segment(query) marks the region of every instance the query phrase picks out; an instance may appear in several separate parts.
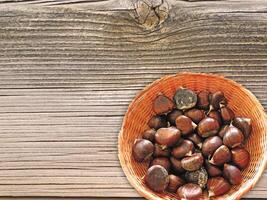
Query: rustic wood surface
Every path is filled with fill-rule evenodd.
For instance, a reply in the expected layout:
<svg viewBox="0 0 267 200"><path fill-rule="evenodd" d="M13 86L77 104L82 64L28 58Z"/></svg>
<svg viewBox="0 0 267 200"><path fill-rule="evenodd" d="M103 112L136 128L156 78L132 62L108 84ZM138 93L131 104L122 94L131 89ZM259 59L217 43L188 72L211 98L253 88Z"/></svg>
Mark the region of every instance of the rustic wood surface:
<svg viewBox="0 0 267 200"><path fill-rule="evenodd" d="M254 93L265 108L267 107L267 1L263 0L194 1L136 0L131 1L123 0L118 1L110 0L95 1L81 0L15 0L0 0L0 196L16 196L93 197L123 197L135 199L139 196L127 181L121 169L117 156L117 139L123 117L129 103L143 87L161 76L185 71L200 72L208 72L224 75L244 85ZM250 198L267 198L267 173L265 173L257 186L245 197Z"/></svg>

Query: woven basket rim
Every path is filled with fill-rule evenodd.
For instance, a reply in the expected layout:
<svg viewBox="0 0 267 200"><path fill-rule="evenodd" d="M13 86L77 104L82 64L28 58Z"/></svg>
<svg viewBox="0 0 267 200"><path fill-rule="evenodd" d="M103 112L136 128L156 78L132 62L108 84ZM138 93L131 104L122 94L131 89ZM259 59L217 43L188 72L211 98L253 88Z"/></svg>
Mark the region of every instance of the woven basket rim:
<svg viewBox="0 0 267 200"><path fill-rule="evenodd" d="M123 137L124 128L126 123L128 113L131 112L131 107L140 100L141 97L149 90L151 86L156 84L166 79L167 79L179 76L185 76L189 75L198 76L208 76L221 79L237 86L247 94L253 101L257 106L262 115L264 119L266 125L267 123L267 115L265 112L263 107L259 101L253 93L241 84L222 75L215 74L211 73L202 73L184 72L175 74L162 76L161 78L157 79L152 82L148 84L140 91L136 94L134 98L130 103L124 116L120 131L118 137L118 156L121 166L126 177L129 182L135 189L140 195L148 199L158 200L162 200L162 198L153 196L151 193L142 189L129 172L127 165L124 160L122 151L121 150L122 142L121 138ZM262 162L263 164L259 167L258 171L257 176L253 178L250 184L246 184L245 187L241 187L239 190L241 194L235 199L239 199L254 187L259 180L263 173L267 167L267 146L264 151L264 157Z"/></svg>

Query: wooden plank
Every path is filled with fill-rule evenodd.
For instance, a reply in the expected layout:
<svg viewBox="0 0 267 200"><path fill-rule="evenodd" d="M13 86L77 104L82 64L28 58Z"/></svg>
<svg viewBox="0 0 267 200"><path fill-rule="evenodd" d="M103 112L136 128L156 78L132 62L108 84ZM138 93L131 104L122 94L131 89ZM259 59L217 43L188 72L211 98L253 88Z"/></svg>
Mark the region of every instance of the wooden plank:
<svg viewBox="0 0 267 200"><path fill-rule="evenodd" d="M262 0L248 1L187 2L185 1L169 2L169 18L155 29L146 22L140 24L133 18L135 5L127 1L89 2L68 0L62 5L56 5L58 1L1 1L0 12L0 172L0 196L50 196L79 197L140 197L128 183L120 167L117 156L117 138L123 116L131 100L145 85L164 75L185 71L202 72L220 74L237 81L245 86L255 94L266 109L267 107L267 67L266 63L267 47L267 2ZM267 172L257 186L245 197L252 198L264 198L267 193ZM155 17L152 13L149 19Z"/></svg>

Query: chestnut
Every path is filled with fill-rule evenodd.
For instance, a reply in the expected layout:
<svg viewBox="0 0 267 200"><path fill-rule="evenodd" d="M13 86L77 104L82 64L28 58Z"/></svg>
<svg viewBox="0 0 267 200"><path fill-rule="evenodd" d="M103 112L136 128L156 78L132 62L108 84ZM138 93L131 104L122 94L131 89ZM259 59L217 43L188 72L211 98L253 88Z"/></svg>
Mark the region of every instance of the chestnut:
<svg viewBox="0 0 267 200"><path fill-rule="evenodd" d="M233 111L228 107L225 106L221 108L221 116L224 122L224 123L228 124L233 120L235 116Z"/></svg>
<svg viewBox="0 0 267 200"><path fill-rule="evenodd" d="M223 174L225 178L227 178L229 182L233 185L237 185L241 183L242 181L242 176L241 172L236 166L228 164L224 164Z"/></svg>
<svg viewBox="0 0 267 200"><path fill-rule="evenodd" d="M150 165L150 166L159 165L163 167L169 172L170 170L171 164L169 159L165 157L159 157L154 159L153 159Z"/></svg>
<svg viewBox="0 0 267 200"><path fill-rule="evenodd" d="M171 111L174 106L174 105L173 101L169 99L169 98L162 94L159 94L155 99L153 103L153 109L156 114L161 114L166 113L170 111Z"/></svg>
<svg viewBox="0 0 267 200"><path fill-rule="evenodd" d="M169 157L171 152L169 147L168 147L164 145L160 145L156 143L154 146L154 151L153 156L156 157Z"/></svg>
<svg viewBox="0 0 267 200"><path fill-rule="evenodd" d="M198 200L202 199L202 190L200 186L196 184L192 183L188 183L182 186L177 190L178 198L178 199L185 200L185 199L188 200Z"/></svg>
<svg viewBox="0 0 267 200"><path fill-rule="evenodd" d="M218 167L214 165L213 165L206 160L205 162L205 166L208 174L210 175L208 176L214 177L222 175L222 170Z"/></svg>
<svg viewBox="0 0 267 200"><path fill-rule="evenodd" d="M227 101L226 103L226 99L223 93L224 92L218 91L214 93L210 96L210 104L211 110L218 110L222 105L226 105Z"/></svg>
<svg viewBox="0 0 267 200"><path fill-rule="evenodd" d="M181 186L185 184L185 181L181 178L178 176L171 174L169 176L169 184L167 188L168 191L173 192L177 192L177 189Z"/></svg>
<svg viewBox="0 0 267 200"><path fill-rule="evenodd" d="M229 127L229 125L226 125L222 126L222 127L219 132L218 134L222 139L224 135L227 131Z"/></svg>
<svg viewBox="0 0 267 200"><path fill-rule="evenodd" d="M225 194L230 191L231 187L231 185L222 177L213 177L215 178L210 178L207 183L208 193L209 193L209 197L218 196Z"/></svg>
<svg viewBox="0 0 267 200"><path fill-rule="evenodd" d="M157 130L158 129L163 127L167 127L168 126L167 119L166 115L157 115L155 116L154 116L149 120L148 125L151 128L153 128Z"/></svg>
<svg viewBox="0 0 267 200"><path fill-rule="evenodd" d="M232 124L236 127L241 130L245 137L246 138L248 138L251 133L252 128L251 123L251 119L248 118L236 117L233 119L233 123Z"/></svg>
<svg viewBox="0 0 267 200"><path fill-rule="evenodd" d="M231 125L230 125L223 137L223 143L227 146L231 148L237 147L237 146L241 145L244 140L244 137L242 132L237 128Z"/></svg>
<svg viewBox="0 0 267 200"><path fill-rule="evenodd" d="M223 145L219 147L214 153L210 161L209 161L210 163L218 166L219 165L223 165L225 163L229 162L231 159L231 153L228 147L224 145Z"/></svg>
<svg viewBox="0 0 267 200"><path fill-rule="evenodd" d="M150 129L146 130L143 134L143 139L146 139L151 141L152 142L156 141L155 140L155 136L156 130L154 129Z"/></svg>
<svg viewBox="0 0 267 200"><path fill-rule="evenodd" d="M216 119L219 123L221 126L222 122L222 118L220 112L216 110L212 110L208 113L208 117Z"/></svg>
<svg viewBox="0 0 267 200"><path fill-rule="evenodd" d="M208 178L208 174L206 170L204 169L206 168L201 167L201 168L195 171L189 172L189 171L185 173L185 178L187 181L188 182L198 184L201 188L205 188L206 186L206 185Z"/></svg>
<svg viewBox="0 0 267 200"><path fill-rule="evenodd" d="M247 167L250 161L250 155L248 151L246 149L237 147L231 150L232 154L232 159L233 163L239 167L241 169L243 169Z"/></svg>
<svg viewBox="0 0 267 200"><path fill-rule="evenodd" d="M193 133L189 135L188 134L187 139L191 141L201 149L202 147L202 139L198 134L194 133Z"/></svg>
<svg viewBox="0 0 267 200"><path fill-rule="evenodd" d="M173 127L170 127L166 128L162 128L158 129L155 135L155 139L157 143L161 145L172 146L177 143L181 136L181 134L179 130L177 128Z"/></svg>
<svg viewBox="0 0 267 200"><path fill-rule="evenodd" d="M197 95L192 91L188 89L182 88L181 88L177 90L174 96L174 101L176 104L177 109L182 110L186 110L191 108L195 106L197 102Z"/></svg>
<svg viewBox="0 0 267 200"><path fill-rule="evenodd" d="M191 155L193 156L186 157L181 160L181 164L184 169L188 171L193 171L197 170L203 165L204 159L201 153L195 153L193 154Z"/></svg>
<svg viewBox="0 0 267 200"><path fill-rule="evenodd" d="M193 132L193 131L196 127L197 125L188 117L184 115L183 115L176 117L176 127L181 131L182 135L187 135Z"/></svg>
<svg viewBox="0 0 267 200"><path fill-rule="evenodd" d="M145 181L148 187L154 191L156 192L160 192L160 193L164 191L167 187L169 183L169 178L168 173L165 168L159 165L154 165L149 168L145 176Z"/></svg>
<svg viewBox="0 0 267 200"><path fill-rule="evenodd" d="M202 91L198 93L197 96L197 106L198 108L207 110L209 107L209 103L210 105L209 100L210 92L206 91Z"/></svg>
<svg viewBox="0 0 267 200"><path fill-rule="evenodd" d="M199 122L197 130L199 135L202 137L207 137L211 136L216 135L219 130L220 126L218 121L216 119L208 117L205 118Z"/></svg>
<svg viewBox="0 0 267 200"><path fill-rule="evenodd" d="M205 114L204 110L201 110L194 108L191 109L185 112L185 116L189 117L194 123L198 123L203 119L205 118Z"/></svg>
<svg viewBox="0 0 267 200"><path fill-rule="evenodd" d="M151 158L153 154L154 149L154 145L151 142L151 141L144 139L137 139L134 143L132 150L132 152L134 159L138 162L142 162L147 160Z"/></svg>
<svg viewBox="0 0 267 200"><path fill-rule="evenodd" d="M173 157L170 158L170 159L172 166L173 171L177 173L178 174L184 173L185 171L182 167L181 160L177 159Z"/></svg>
<svg viewBox="0 0 267 200"><path fill-rule="evenodd" d="M182 143L181 141L177 146L173 148L172 152L172 156L174 156L176 158L181 158L185 156L191 156L194 151L194 144L189 140L185 140L187 139L183 140L182 139Z"/></svg>
<svg viewBox="0 0 267 200"><path fill-rule="evenodd" d="M202 151L203 155L207 157L212 155L215 151L215 150L219 148L223 143L222 139L218 136L214 136L210 137L204 140L202 147Z"/></svg>
<svg viewBox="0 0 267 200"><path fill-rule="evenodd" d="M173 109L172 111L167 114L167 120L169 121L170 125L175 126L176 125L176 121L175 123L177 117L184 114L183 113L183 112L177 109Z"/></svg>

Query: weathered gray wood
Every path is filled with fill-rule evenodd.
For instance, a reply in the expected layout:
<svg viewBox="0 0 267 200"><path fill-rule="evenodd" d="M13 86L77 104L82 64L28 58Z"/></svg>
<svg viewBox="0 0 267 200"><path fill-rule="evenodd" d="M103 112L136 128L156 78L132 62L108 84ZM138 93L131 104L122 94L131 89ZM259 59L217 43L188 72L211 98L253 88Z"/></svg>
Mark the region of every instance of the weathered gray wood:
<svg viewBox="0 0 267 200"><path fill-rule="evenodd" d="M57 1L41 1L1 2L0 10L0 196L62 196L85 197L139 197L128 183L120 167L117 156L117 138L123 117L129 103L145 85L164 75L183 71L208 72L224 75L235 80L244 85L256 95L266 109L267 107L267 2L262 0L256 1L225 1L191 2L183 1L169 2L169 17L156 29L147 22L139 24L140 20L136 20L135 5L127 1L83 2L73 4L74 1L64 1L70 4L56 5ZM267 173L265 173L259 184L245 197L252 198L264 198L267 193Z"/></svg>

